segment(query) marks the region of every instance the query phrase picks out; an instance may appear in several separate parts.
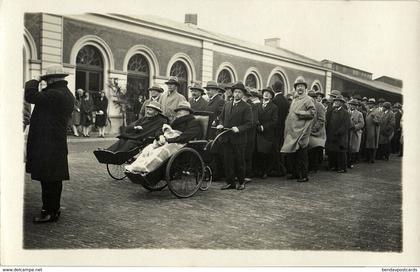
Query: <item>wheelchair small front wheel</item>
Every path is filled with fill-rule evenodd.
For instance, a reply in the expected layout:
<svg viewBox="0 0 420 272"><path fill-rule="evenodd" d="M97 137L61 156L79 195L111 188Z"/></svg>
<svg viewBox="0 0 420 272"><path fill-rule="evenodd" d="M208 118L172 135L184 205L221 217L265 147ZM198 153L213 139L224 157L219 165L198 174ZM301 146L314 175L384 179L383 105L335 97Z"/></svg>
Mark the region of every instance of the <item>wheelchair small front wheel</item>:
<svg viewBox="0 0 420 272"><path fill-rule="evenodd" d="M113 179L118 180L122 180L126 177L125 170L125 166L126 164L117 165L113 164L107 164L107 169L108 173Z"/></svg>
<svg viewBox="0 0 420 272"><path fill-rule="evenodd" d="M212 175L212 171L210 167L208 166L207 165L204 169L204 174L203 181L199 189L202 191L204 191L208 190L211 185L213 177Z"/></svg>

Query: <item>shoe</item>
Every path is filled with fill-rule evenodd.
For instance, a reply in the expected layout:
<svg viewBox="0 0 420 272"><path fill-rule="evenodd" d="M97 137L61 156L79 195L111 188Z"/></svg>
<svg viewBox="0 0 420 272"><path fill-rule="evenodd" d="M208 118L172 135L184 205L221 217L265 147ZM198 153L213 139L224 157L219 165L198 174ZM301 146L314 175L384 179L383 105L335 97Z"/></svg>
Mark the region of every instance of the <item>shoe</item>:
<svg viewBox="0 0 420 272"><path fill-rule="evenodd" d="M349 169L353 169L354 167L354 165L349 165L348 167Z"/></svg>
<svg viewBox="0 0 420 272"><path fill-rule="evenodd" d="M244 182L245 184L250 182L253 180L250 178L244 178Z"/></svg>
<svg viewBox="0 0 420 272"><path fill-rule="evenodd" d="M245 188L245 184L239 184L237 188L235 189L240 190L244 190Z"/></svg>
<svg viewBox="0 0 420 272"><path fill-rule="evenodd" d="M266 179L268 175L266 173L261 176L262 179Z"/></svg>
<svg viewBox="0 0 420 272"><path fill-rule="evenodd" d="M341 169L336 171L338 172L336 173L345 173L348 171Z"/></svg>
<svg viewBox="0 0 420 272"><path fill-rule="evenodd" d="M301 178L297 179L297 182L305 182L309 181L308 177L304 178Z"/></svg>
<svg viewBox="0 0 420 272"><path fill-rule="evenodd" d="M42 223L55 222L59 219L61 213L60 209L58 212L54 213L48 213L47 211L43 210L42 209L41 214L39 217L34 217L33 219L33 223L38 224Z"/></svg>
<svg viewBox="0 0 420 272"><path fill-rule="evenodd" d="M74 137L79 137L79 135L77 134L73 134Z"/></svg>
<svg viewBox="0 0 420 272"><path fill-rule="evenodd" d="M232 184L228 184L224 185L222 188L221 186L221 190L223 190L236 189L236 186Z"/></svg>

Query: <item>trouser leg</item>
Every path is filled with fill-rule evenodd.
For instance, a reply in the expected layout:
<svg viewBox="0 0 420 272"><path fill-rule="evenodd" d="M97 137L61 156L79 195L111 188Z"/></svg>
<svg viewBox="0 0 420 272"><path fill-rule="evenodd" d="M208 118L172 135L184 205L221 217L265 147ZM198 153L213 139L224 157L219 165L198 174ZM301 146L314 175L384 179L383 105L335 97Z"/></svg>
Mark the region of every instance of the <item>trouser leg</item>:
<svg viewBox="0 0 420 272"><path fill-rule="evenodd" d="M308 148L306 147L307 148L302 148L297 150L295 154L295 161L297 166L296 173L298 178L307 178L308 166Z"/></svg>
<svg viewBox="0 0 420 272"><path fill-rule="evenodd" d="M45 181L41 181L42 195L43 206L42 209L45 210L50 213L56 213L60 208L60 202L62 190L62 181L54 181L48 180L50 181L43 180Z"/></svg>
<svg viewBox="0 0 420 272"><path fill-rule="evenodd" d="M347 166L346 161L346 154L347 156L346 152L337 152L336 156L337 158L337 170L342 170L346 171Z"/></svg>
<svg viewBox="0 0 420 272"><path fill-rule="evenodd" d="M234 170L235 164L234 160L235 160L233 152L234 152L233 146L230 142L223 144L223 149L224 155L223 153L224 161L224 166L226 181L226 183L233 185L235 185L235 181Z"/></svg>
<svg viewBox="0 0 420 272"><path fill-rule="evenodd" d="M235 166L235 176L237 177L239 184L243 184L246 172L245 165L245 146L247 145L233 145L233 149Z"/></svg>

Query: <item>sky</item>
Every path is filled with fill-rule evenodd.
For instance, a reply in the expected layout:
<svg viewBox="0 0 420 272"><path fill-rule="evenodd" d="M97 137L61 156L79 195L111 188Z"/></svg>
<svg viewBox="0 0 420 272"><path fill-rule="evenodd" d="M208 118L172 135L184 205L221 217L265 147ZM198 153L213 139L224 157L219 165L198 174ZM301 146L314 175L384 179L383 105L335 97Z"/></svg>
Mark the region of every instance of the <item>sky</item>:
<svg viewBox="0 0 420 272"><path fill-rule="evenodd" d="M413 57L413 52L405 50L405 45L415 43L415 35L419 33L417 19L419 6L417 2L377 1L257 1L220 1L178 1L173 4L165 5L166 1L155 1L139 10L139 14L155 15L183 22L185 13L198 13L198 27L232 36L259 44L263 44L265 38L277 37L281 39L281 46L295 52L317 60L329 59L350 66L371 72L374 78L384 75L404 79L402 65Z"/></svg>

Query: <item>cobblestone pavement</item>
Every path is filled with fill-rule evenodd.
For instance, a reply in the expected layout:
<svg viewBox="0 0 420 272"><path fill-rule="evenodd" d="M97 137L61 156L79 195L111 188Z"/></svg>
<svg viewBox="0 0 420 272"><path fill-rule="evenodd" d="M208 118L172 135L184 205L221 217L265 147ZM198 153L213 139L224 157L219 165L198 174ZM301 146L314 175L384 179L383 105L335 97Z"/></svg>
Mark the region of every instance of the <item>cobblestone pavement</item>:
<svg viewBox="0 0 420 272"><path fill-rule="evenodd" d="M374 164L358 164L346 174L323 171L311 176L308 183L299 183L282 178L254 179L244 191L231 190L221 191L222 183L214 183L207 192L199 192L192 198L178 199L171 194L167 188L160 192L148 192L140 186L127 180L117 181L108 176L105 165L98 164L92 152L96 147L108 147L113 141L102 141L69 142L70 181L65 181L62 199L62 215L59 222L35 226L31 221L33 216L39 212L41 205L40 184L26 176L24 202L24 249L63 248L185 248L222 249L338 250L402 251L402 224L401 159L393 155L389 162L378 161Z"/></svg>

